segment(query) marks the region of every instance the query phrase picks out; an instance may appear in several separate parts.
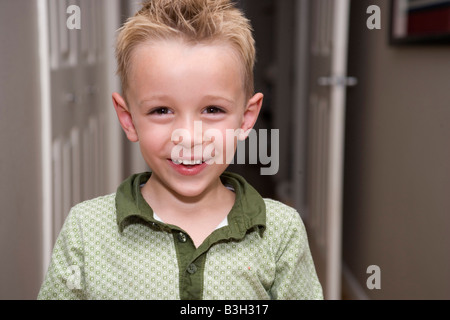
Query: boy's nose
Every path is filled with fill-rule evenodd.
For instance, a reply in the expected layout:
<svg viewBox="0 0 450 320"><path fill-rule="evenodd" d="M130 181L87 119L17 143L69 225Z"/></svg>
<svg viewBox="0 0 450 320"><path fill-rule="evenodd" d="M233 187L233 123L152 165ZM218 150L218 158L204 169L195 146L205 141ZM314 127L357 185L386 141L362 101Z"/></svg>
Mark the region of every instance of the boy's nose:
<svg viewBox="0 0 450 320"><path fill-rule="evenodd" d="M203 138L202 121L190 121L185 123L182 127L176 129L172 135L172 140L175 144L180 145L184 148L192 148L197 145L203 145Z"/></svg>

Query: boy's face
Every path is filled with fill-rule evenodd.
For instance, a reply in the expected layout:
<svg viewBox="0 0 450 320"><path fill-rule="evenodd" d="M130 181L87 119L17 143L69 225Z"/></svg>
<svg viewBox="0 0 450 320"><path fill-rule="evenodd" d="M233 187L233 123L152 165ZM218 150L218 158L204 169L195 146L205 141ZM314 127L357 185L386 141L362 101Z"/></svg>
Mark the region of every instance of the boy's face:
<svg viewBox="0 0 450 320"><path fill-rule="evenodd" d="M113 94L114 104L121 124L129 140L135 142L139 141L141 151L146 162L152 170L152 180L172 192L187 197L194 197L217 185L219 176L226 168L233 157L237 139L244 136L232 133L240 129L245 132L252 128L257 118L262 102L262 94L257 94L247 101L244 90L241 67L231 47L222 44L204 45L189 45L176 40L139 45L133 52L126 103L117 93Z"/></svg>

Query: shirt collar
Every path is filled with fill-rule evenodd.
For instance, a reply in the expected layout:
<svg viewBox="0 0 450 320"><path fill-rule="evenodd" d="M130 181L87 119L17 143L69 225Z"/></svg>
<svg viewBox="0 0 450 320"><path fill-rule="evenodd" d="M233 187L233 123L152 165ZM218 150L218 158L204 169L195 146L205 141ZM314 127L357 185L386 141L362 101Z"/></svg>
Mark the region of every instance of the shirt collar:
<svg viewBox="0 0 450 320"><path fill-rule="evenodd" d="M242 177L237 174L229 172L224 172L220 177L223 184L232 186L236 194L236 200L228 216L228 226L223 228L229 237L239 239L244 237L248 230L255 228L259 230L261 236L264 231L266 223L266 210L264 201L260 194ZM146 222L152 225L158 225L163 228L169 227L154 218L153 211L141 194L141 185L146 183L151 175L150 171L142 173L135 174L126 179L118 188L116 194L116 204L117 222L121 233L129 224Z"/></svg>

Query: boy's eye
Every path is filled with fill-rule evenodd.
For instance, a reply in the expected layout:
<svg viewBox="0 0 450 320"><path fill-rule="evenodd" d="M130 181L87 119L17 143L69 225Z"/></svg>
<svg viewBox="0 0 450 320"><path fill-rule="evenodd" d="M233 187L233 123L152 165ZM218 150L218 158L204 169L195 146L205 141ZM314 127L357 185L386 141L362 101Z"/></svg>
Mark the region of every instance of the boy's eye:
<svg viewBox="0 0 450 320"><path fill-rule="evenodd" d="M163 115L171 113L172 112L168 109L170 108L164 107L157 107L159 108L155 108L151 110L150 110L148 114Z"/></svg>
<svg viewBox="0 0 450 320"><path fill-rule="evenodd" d="M217 113L222 113L224 112L223 109L220 108L215 106L209 106L205 108L204 113L212 114Z"/></svg>

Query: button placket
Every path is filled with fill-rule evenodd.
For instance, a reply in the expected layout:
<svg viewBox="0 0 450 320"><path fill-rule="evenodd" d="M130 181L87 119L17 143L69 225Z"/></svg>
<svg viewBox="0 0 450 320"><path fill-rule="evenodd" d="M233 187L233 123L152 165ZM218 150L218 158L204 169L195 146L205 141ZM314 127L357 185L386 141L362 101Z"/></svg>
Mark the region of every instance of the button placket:
<svg viewBox="0 0 450 320"><path fill-rule="evenodd" d="M176 249L180 274L179 282L180 296L181 300L201 299L202 295L203 275L204 266L206 255L198 251L191 239L188 233L181 229L177 228L173 228L172 233L174 244Z"/></svg>

